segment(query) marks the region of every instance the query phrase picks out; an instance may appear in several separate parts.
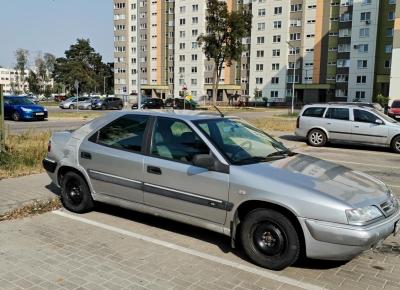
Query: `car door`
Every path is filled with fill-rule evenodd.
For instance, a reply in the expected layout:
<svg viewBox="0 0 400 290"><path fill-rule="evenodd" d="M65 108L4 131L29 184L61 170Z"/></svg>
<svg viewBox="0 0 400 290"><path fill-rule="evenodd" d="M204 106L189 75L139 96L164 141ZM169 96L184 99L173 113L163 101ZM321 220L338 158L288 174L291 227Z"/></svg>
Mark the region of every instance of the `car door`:
<svg viewBox="0 0 400 290"><path fill-rule="evenodd" d="M346 141L351 141L351 131L350 112L350 108L333 107L329 107L325 114L324 123L324 127L328 130L329 134L329 139L332 139Z"/></svg>
<svg viewBox="0 0 400 290"><path fill-rule="evenodd" d="M6 118L10 118L12 113L12 107L10 103L10 99L8 98L4 98L4 117Z"/></svg>
<svg viewBox="0 0 400 290"><path fill-rule="evenodd" d="M352 140L356 142L368 143L375 144L386 144L388 138L389 130L384 121L376 115L369 111L362 109L353 109L353 113L352 132ZM381 121L381 124L376 123L378 119L380 123Z"/></svg>
<svg viewBox="0 0 400 290"><path fill-rule="evenodd" d="M144 142L149 116L138 114L127 114L113 121L97 131L88 138L84 140L79 149L79 163L84 167L88 174L95 193L135 202L143 202L142 180L143 182Z"/></svg>
<svg viewBox="0 0 400 290"><path fill-rule="evenodd" d="M158 117L154 126L149 155L144 158L144 203L159 208L222 224L226 221L226 210L229 206L228 200L229 182L229 174L209 170L192 165L193 156L197 154L210 154L210 149L186 122L178 119Z"/></svg>

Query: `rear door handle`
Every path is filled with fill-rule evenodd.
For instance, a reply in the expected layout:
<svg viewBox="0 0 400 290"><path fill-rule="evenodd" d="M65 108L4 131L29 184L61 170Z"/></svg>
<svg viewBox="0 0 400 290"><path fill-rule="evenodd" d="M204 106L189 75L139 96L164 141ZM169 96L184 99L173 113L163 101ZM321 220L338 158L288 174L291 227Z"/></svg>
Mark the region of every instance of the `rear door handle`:
<svg viewBox="0 0 400 290"><path fill-rule="evenodd" d="M81 158L86 159L92 159L92 157L90 153L82 151L81 154Z"/></svg>
<svg viewBox="0 0 400 290"><path fill-rule="evenodd" d="M147 172L152 174L161 175L162 173L161 169L159 167L149 166L147 168Z"/></svg>
<svg viewBox="0 0 400 290"><path fill-rule="evenodd" d="M330 121L329 123L328 121L327 125L331 125Z"/></svg>

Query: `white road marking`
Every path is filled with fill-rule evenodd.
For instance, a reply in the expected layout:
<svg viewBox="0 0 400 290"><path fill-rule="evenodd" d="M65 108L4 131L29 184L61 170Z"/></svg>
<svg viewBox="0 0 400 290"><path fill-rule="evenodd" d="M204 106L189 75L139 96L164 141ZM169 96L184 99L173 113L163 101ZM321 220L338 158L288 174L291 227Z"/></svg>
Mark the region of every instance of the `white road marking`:
<svg viewBox="0 0 400 290"><path fill-rule="evenodd" d="M119 228L91 220L68 213L60 210L53 211L53 213L60 216L84 223L94 226L117 233L134 238L148 242L195 256L214 262L227 266L228 266L261 276L270 279L287 284L305 289L324 289L324 288L311 284L298 281L294 279L275 274L271 271L261 269L245 265L232 261L218 257L198 251L161 240L153 238L130 231Z"/></svg>
<svg viewBox="0 0 400 290"><path fill-rule="evenodd" d="M400 169L400 167L389 166L383 165L370 164L366 163L352 162L348 161L338 160L327 159L321 158L321 159L332 162L337 163L341 163L350 164L366 166L377 167L382 168L399 169Z"/></svg>
<svg viewBox="0 0 400 290"><path fill-rule="evenodd" d="M360 154L377 155L383 156L384 155L393 157L396 156L400 157L400 156L395 153L380 151L382 152L377 151L373 151L360 149L359 150L355 149L341 148L323 147L317 148L319 147L314 147L309 146L305 147L301 147L301 149L305 149L301 151L309 152L310 151L318 151L318 153L324 153L324 151L331 151L343 153L343 154L352 152Z"/></svg>
<svg viewBox="0 0 400 290"><path fill-rule="evenodd" d="M400 185L393 185L387 184L387 186L394 188L400 188Z"/></svg>

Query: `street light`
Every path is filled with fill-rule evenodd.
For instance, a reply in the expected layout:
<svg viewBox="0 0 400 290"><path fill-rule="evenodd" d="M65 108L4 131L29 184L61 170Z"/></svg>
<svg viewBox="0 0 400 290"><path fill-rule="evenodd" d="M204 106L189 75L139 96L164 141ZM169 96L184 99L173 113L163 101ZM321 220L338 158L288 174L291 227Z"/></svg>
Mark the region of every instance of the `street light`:
<svg viewBox="0 0 400 290"><path fill-rule="evenodd" d="M294 114L294 103L295 91L295 87L296 69L296 48L292 45L291 45L289 41L286 41L289 46L294 50L294 62L293 71L292 88L292 95L291 110L291 114Z"/></svg>
<svg viewBox="0 0 400 290"><path fill-rule="evenodd" d="M105 82L107 78L111 77L112 76L111 75L103 77L103 95L105 95Z"/></svg>

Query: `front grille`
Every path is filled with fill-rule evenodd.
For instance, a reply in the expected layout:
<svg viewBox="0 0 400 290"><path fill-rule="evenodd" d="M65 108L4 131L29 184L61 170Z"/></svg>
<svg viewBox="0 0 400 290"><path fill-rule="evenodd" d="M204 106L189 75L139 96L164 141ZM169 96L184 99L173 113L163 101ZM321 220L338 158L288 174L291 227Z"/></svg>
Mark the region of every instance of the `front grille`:
<svg viewBox="0 0 400 290"><path fill-rule="evenodd" d="M391 215L396 211L397 207L397 202L392 198L391 198L385 202L381 204L380 205L381 210L383 211L386 216L390 216Z"/></svg>

